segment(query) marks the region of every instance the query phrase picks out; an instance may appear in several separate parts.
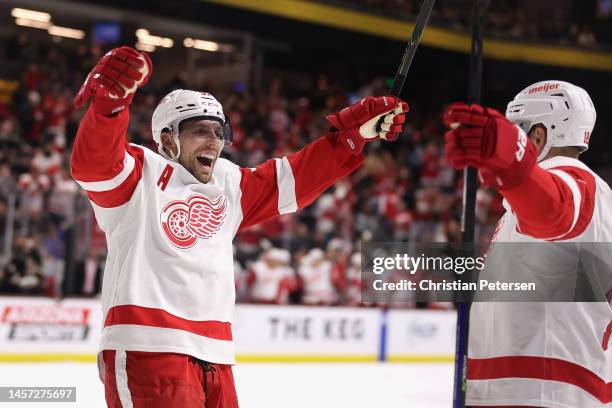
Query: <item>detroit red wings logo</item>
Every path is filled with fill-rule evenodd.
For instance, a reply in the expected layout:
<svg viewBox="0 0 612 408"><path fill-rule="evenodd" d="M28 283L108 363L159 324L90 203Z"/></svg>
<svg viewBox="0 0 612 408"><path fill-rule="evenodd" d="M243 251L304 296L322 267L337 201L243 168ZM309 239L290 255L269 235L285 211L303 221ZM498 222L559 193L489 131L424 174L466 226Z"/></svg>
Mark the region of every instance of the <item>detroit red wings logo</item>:
<svg viewBox="0 0 612 408"><path fill-rule="evenodd" d="M179 200L168 203L162 210L160 218L162 228L166 236L172 244L181 249L186 249L192 247L200 239L207 239L212 237L221 227L224 221L226 215L227 199L222 195L212 201L203 195L192 195L185 201Z"/></svg>

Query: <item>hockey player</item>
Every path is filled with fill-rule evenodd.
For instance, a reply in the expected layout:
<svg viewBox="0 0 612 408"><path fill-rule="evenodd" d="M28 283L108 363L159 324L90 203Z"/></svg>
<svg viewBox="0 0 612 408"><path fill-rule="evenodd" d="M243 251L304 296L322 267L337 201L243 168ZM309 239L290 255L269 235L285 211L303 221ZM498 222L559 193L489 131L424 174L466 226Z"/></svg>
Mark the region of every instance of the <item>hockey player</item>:
<svg viewBox="0 0 612 408"><path fill-rule="evenodd" d="M348 305L357 306L361 304L362 295L361 294L362 289L361 270L361 255L358 251L351 255L346 277L347 281L346 298Z"/></svg>
<svg viewBox="0 0 612 408"><path fill-rule="evenodd" d="M290 265L291 257L289 251L277 248L270 248L251 266L247 280L250 286L250 300L256 303L275 304L289 304L289 293L294 290L296 286L296 279L294 270Z"/></svg>
<svg viewBox="0 0 612 408"><path fill-rule="evenodd" d="M587 149L597 113L585 89L562 81L542 81L529 86L519 93L508 105L505 117L493 109L459 103L450 106L444 116L445 123L451 128L446 135L446 155L451 164L458 168L468 165L478 168L481 181L499 191L503 197L506 211L498 225L494 241L539 243L546 242L583 243L612 242L612 192L606 183L577 158ZM508 406L561 408L578 407L582 408L609 407L612 401L612 355L607 334L612 324L612 311L609 304L603 301L587 303L516 302L476 303L472 305L467 368L467 404L471 406ZM536 276L531 260L495 266L512 274L526 271ZM536 257L551 257L548 253L539 252ZM559 271L550 269L546 274L552 276ZM493 252L503 244L495 244Z"/></svg>
<svg viewBox="0 0 612 408"><path fill-rule="evenodd" d="M303 282L303 295L302 302L309 305L331 305L337 302L338 298L338 294L333 282L333 264L330 260L326 258L325 252L319 248L312 248L302 260L302 263L299 268L298 272Z"/></svg>
<svg viewBox="0 0 612 408"><path fill-rule="evenodd" d="M231 325L235 299L233 268L232 241L238 230L279 215L296 211L308 205L334 182L357 169L364 161L362 150L366 142L381 138L393 140L401 131L408 105L394 97L369 97L339 112L327 116L333 130L292 155L267 161L255 168L241 168L219 156L224 145L231 142L231 131L221 104L211 94L187 90L176 90L164 97L153 112L152 131L159 153L126 142L125 135L129 120L129 106L137 89L146 83L153 71L149 56L127 47L109 51L92 70L75 98L75 107L81 107L91 98L91 103L80 125L72 153L71 174L87 193L108 243L108 257L103 280L102 303L104 320L100 348L102 354L106 401L109 407L238 407L231 366L235 362ZM377 131L376 122L384 117L381 131Z"/></svg>

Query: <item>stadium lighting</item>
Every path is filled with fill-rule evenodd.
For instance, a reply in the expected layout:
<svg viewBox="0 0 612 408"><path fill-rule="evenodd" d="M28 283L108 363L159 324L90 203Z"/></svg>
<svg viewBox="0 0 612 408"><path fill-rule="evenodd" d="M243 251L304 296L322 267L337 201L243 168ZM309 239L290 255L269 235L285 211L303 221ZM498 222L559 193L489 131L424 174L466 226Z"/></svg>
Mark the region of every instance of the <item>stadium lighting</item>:
<svg viewBox="0 0 612 408"><path fill-rule="evenodd" d="M223 44L211 41L189 38L189 37L184 39L183 44L186 47L191 48L195 48L201 50L215 52L223 52L230 53L234 51L234 46L230 44Z"/></svg>
<svg viewBox="0 0 612 408"><path fill-rule="evenodd" d="M202 50L214 52L219 51L219 44L215 42L203 40L189 38L185 38L183 45L189 48L194 48Z"/></svg>
<svg viewBox="0 0 612 408"><path fill-rule="evenodd" d="M138 28L135 33L139 43L143 45L153 46L153 51L155 47L171 48L174 44L173 40L169 38L151 35L148 30L142 28Z"/></svg>
<svg viewBox="0 0 612 408"><path fill-rule="evenodd" d="M52 25L48 29L49 34L56 36L72 38L77 39L83 39L85 36L85 32L81 30L71 28Z"/></svg>
<svg viewBox="0 0 612 408"><path fill-rule="evenodd" d="M50 23L51 19L51 15L48 13L37 11L19 8L12 8L11 15L17 19L24 19Z"/></svg>
<svg viewBox="0 0 612 408"><path fill-rule="evenodd" d="M141 51L152 52L154 52L156 49L157 48L153 45L145 43L139 42L138 42L135 44L135 48Z"/></svg>
<svg viewBox="0 0 612 408"><path fill-rule="evenodd" d="M47 21L33 20L19 17L15 19L15 24L16 24L20 26L28 27L42 29L47 29L50 27L51 23Z"/></svg>

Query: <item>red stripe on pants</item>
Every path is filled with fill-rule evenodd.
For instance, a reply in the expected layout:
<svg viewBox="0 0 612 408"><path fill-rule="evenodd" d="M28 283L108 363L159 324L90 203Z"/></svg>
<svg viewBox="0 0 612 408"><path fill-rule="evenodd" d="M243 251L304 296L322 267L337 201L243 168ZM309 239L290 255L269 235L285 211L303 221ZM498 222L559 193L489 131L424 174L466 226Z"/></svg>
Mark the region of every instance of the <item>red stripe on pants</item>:
<svg viewBox="0 0 612 408"><path fill-rule="evenodd" d="M214 371L207 372L206 385L207 394L205 395L203 371L202 367L192 357L182 354L127 351L126 368L129 387L133 408L238 408L237 399L231 366L227 365L213 364ZM117 389L115 361L116 352L112 350L104 350L103 355L104 363L105 395L108 408L123 408Z"/></svg>

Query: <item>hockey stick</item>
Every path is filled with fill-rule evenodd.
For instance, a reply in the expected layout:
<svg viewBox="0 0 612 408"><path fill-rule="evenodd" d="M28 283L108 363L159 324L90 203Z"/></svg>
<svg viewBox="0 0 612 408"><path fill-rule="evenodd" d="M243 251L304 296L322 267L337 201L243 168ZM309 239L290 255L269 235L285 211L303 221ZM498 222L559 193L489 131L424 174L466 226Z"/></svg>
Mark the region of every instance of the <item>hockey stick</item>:
<svg viewBox="0 0 612 408"><path fill-rule="evenodd" d="M418 15L417 20L410 39L404 53L391 87L391 95L399 97L403 89L409 69L422 35L422 33L429 19L435 0L424 0Z"/></svg>
<svg viewBox="0 0 612 408"><path fill-rule="evenodd" d="M435 0L424 0L422 4L410 39L404 52L402 59L395 76L391 87L390 94L399 98L402 92L409 69L422 35L422 33L429 19ZM375 129L380 133L384 118L380 118Z"/></svg>
<svg viewBox="0 0 612 408"><path fill-rule="evenodd" d="M453 401L453 408L464 408L467 388L467 360L469 325L471 299L465 299L457 303L457 321ZM468 94L468 104L480 103L481 95L482 71L482 27L489 0L475 0L472 17L472 42L470 64L470 72ZM463 199L461 224L462 234L462 243L471 245L474 241L475 217L475 208L477 185L477 169L465 166L464 173Z"/></svg>

